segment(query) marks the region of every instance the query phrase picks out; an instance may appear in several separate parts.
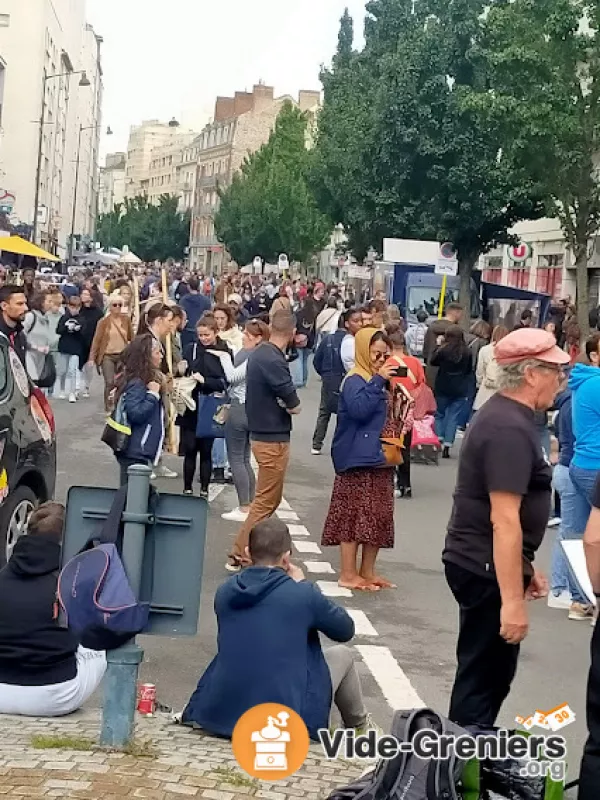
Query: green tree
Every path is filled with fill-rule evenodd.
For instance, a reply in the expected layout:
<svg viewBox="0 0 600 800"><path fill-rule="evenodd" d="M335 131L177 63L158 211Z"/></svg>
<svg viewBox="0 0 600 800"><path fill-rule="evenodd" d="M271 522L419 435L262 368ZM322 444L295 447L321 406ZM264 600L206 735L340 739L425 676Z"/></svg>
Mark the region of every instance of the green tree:
<svg viewBox="0 0 600 800"><path fill-rule="evenodd" d="M598 232L600 221L600 187L598 179L598 155L600 147L600 4L597 0L515 0L491 8L483 24L484 32L477 55L480 68L485 76L485 84L465 99L484 125L503 125L505 153L522 164L532 177L540 183L548 198L548 213L560 220L565 240L574 256L576 269L578 321L584 337L589 330L588 266L590 258L590 242Z"/></svg>
<svg viewBox="0 0 600 800"><path fill-rule="evenodd" d="M219 191L220 207L215 217L215 231L238 265L248 263L257 254L270 261L275 261L280 253L286 253L291 261L304 262L326 245L331 235L332 225L330 219L320 211L307 180L310 158L306 145L308 116L287 102L279 114L273 131L267 143L256 152L248 157L227 188Z"/></svg>
<svg viewBox="0 0 600 800"><path fill-rule="evenodd" d="M169 258L182 260L189 241L190 213L183 215L178 212L178 198L174 195L161 195L157 205L150 204L146 196L139 196L132 199L126 199L123 204L117 204L112 212L99 217L97 229L98 239L104 247L113 247L122 248L125 244L144 261L157 260L165 261Z"/></svg>
<svg viewBox="0 0 600 800"><path fill-rule="evenodd" d="M503 152L502 125L482 122L463 100L464 91L479 88L482 77L476 57L488 0L418 0L372 0L367 5L364 50L346 61L339 48L331 70L324 76L325 106L321 117L315 159L329 193L346 207L332 218L346 227L352 240L355 229L360 240L369 240L380 251L383 237L449 240L457 247L461 285L461 302L469 308L471 274L480 254L501 243L512 241L507 231L519 220L541 217L545 207L540 189L519 160ZM340 144L350 137L350 152L345 154ZM345 155L351 160L341 181Z"/></svg>

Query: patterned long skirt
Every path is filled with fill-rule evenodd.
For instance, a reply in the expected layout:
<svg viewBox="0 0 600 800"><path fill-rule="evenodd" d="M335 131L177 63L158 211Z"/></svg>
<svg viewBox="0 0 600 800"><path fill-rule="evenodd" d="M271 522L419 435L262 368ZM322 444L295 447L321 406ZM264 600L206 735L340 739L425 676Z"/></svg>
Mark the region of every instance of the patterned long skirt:
<svg viewBox="0 0 600 800"><path fill-rule="evenodd" d="M358 469L336 476L329 509L322 536L322 546L338 546L341 542L365 544L380 548L392 548L394 544L394 468L378 468L376 469Z"/></svg>

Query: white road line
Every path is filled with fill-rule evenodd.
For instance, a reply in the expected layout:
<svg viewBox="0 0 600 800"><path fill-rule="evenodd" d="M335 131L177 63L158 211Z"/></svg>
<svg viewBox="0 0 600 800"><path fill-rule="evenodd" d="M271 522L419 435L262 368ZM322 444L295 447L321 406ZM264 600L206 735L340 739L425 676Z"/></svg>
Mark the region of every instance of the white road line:
<svg viewBox="0 0 600 800"><path fill-rule="evenodd" d="M332 566L329 562L311 561L303 561L304 564L308 572L312 573L323 574L335 574L335 571Z"/></svg>
<svg viewBox="0 0 600 800"><path fill-rule="evenodd" d="M351 590L344 587L340 587L337 582L327 581L316 581L323 594L330 597L353 597Z"/></svg>
<svg viewBox="0 0 600 800"><path fill-rule="evenodd" d="M356 645L357 650L379 686L386 700L392 709L409 709L422 707L425 705L413 687L408 678L396 661L389 648L380 646L368 645Z"/></svg>
<svg viewBox="0 0 600 800"><path fill-rule="evenodd" d="M283 498L279 506L280 511L281 510L286 510L290 511L292 510L290 505L288 501L284 498Z"/></svg>
<svg viewBox="0 0 600 800"><path fill-rule="evenodd" d="M321 554L322 551L316 543L309 541L298 541L294 540L293 544L300 553L312 553Z"/></svg>
<svg viewBox="0 0 600 800"><path fill-rule="evenodd" d="M310 536L310 533L306 527L301 525L297 525L289 524L288 527L291 536L300 536L305 537Z"/></svg>
<svg viewBox="0 0 600 800"><path fill-rule="evenodd" d="M295 512L286 510L277 510L276 514L278 518L284 521L288 521L295 522L299 521L299 516Z"/></svg>
<svg viewBox="0 0 600 800"><path fill-rule="evenodd" d="M355 624L355 634L361 636L377 636L379 635L369 620L366 614L362 610L346 609L348 614L351 616Z"/></svg>
<svg viewBox="0 0 600 800"><path fill-rule="evenodd" d="M213 502L223 491L226 488L225 485L214 484L209 486L209 494L208 498L209 502Z"/></svg>

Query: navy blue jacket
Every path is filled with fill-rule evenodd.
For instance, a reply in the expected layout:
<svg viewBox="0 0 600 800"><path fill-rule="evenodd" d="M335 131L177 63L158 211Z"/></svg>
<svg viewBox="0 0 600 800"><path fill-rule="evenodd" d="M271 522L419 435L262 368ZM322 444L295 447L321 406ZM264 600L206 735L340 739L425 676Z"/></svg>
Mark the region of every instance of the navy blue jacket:
<svg viewBox="0 0 600 800"><path fill-rule="evenodd" d="M210 733L230 737L239 718L249 709L258 704L277 703L290 707L302 717L312 738L317 739L317 729L328 726L332 697L331 677L320 646L319 632L336 642L346 642L354 636L354 622L345 610L323 595L316 585L305 581L297 583L280 568L251 567L226 581L217 591L214 604L218 627L218 653L201 678L183 714L184 724L195 722Z"/></svg>
<svg viewBox="0 0 600 800"><path fill-rule="evenodd" d="M324 336L317 349L314 357L313 364L316 371L322 378L332 376L338 377L344 375L345 371L340 354L341 344L347 333L345 329L338 329L335 333Z"/></svg>
<svg viewBox="0 0 600 800"><path fill-rule="evenodd" d="M571 390L567 388L556 397L555 405L558 410L558 418L555 422L555 429L559 443L559 464L569 468L574 452L574 438L572 414L572 399Z"/></svg>
<svg viewBox="0 0 600 800"><path fill-rule="evenodd" d="M132 431L127 448L121 455L127 458L140 459L148 459L153 463L161 450L165 432L163 404L159 395L148 391L141 379L137 379L126 384L123 396L124 408Z"/></svg>
<svg viewBox="0 0 600 800"><path fill-rule="evenodd" d="M337 424L332 446L332 457L335 470L338 474L357 468L373 468L383 466L385 462L380 436L385 424L387 413L387 404L386 381L377 374L368 383L360 375L352 375L343 382L338 409Z"/></svg>

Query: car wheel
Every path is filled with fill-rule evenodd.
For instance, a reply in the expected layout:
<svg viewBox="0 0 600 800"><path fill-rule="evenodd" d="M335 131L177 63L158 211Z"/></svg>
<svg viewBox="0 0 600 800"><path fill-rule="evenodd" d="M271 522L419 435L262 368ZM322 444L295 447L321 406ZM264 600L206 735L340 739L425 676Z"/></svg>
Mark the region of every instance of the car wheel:
<svg viewBox="0 0 600 800"><path fill-rule="evenodd" d="M37 504L38 500L34 492L28 486L19 486L10 494L0 510L0 566L4 565L11 555L17 540L26 533L29 517Z"/></svg>

